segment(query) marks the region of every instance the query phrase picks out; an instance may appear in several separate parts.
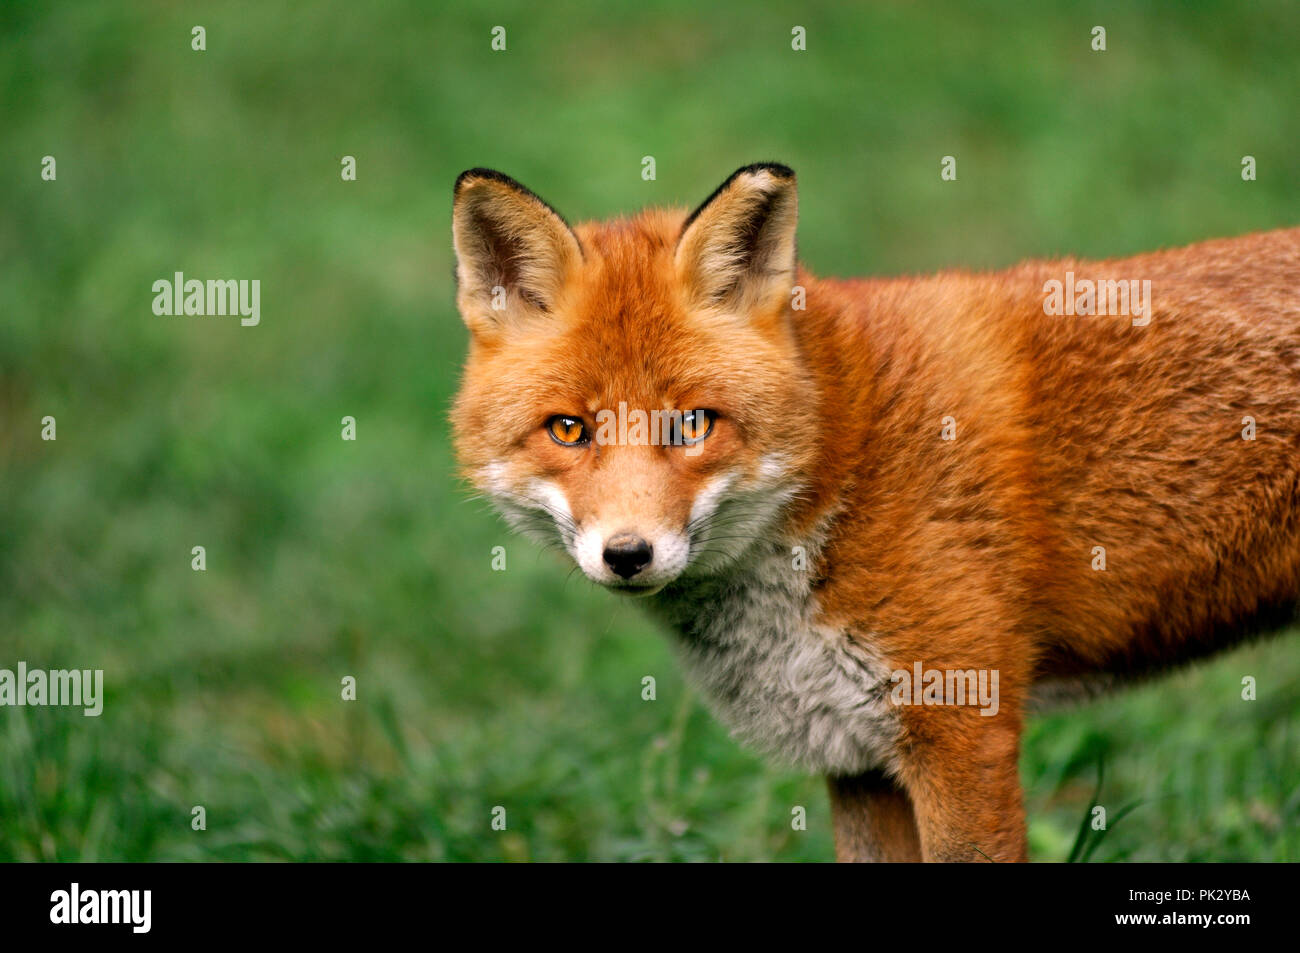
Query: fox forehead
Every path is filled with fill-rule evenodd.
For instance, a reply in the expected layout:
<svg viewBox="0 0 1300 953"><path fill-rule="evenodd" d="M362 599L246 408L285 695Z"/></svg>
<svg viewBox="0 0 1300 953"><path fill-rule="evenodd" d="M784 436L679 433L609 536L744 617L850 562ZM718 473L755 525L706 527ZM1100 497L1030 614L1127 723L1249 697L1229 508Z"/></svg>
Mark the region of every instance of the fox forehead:
<svg viewBox="0 0 1300 953"><path fill-rule="evenodd" d="M588 350L599 349L603 367L653 371L645 359L689 338L697 345L703 344L704 328L689 321L677 279L673 253L676 236L686 215L682 211L649 210L633 218L580 224L574 230L583 248L583 260L566 285L553 315L559 327L551 328Z"/></svg>
<svg viewBox="0 0 1300 953"><path fill-rule="evenodd" d="M636 409L693 409L699 401L746 424L747 409L774 397L768 379L788 362L780 342L746 319L725 320L691 311L682 300L674 260L674 246L685 217L684 211L653 209L629 219L584 223L573 228L583 248L583 261L569 277L551 313L534 327L472 349L466 377L467 390L489 389L496 399L493 414L507 413L520 431L536 426L537 417L560 413L592 413L624 402ZM512 411L503 409L502 400L508 400Z"/></svg>

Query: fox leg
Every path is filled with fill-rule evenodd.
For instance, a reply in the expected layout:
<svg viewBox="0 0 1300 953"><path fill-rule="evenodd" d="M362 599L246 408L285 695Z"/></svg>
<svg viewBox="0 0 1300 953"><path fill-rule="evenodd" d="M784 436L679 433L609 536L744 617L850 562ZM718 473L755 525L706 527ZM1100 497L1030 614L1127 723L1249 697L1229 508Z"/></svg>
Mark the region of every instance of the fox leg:
<svg viewBox="0 0 1300 953"><path fill-rule="evenodd" d="M911 862L921 860L920 843L910 798L897 784L880 772L871 772L854 777L828 777L837 862Z"/></svg>
<svg viewBox="0 0 1300 953"><path fill-rule="evenodd" d="M960 731L930 737L914 746L903 758L902 775L914 811L923 861L966 862L1022 862L1028 860L1024 813L1018 774L1019 726L982 726L966 717Z"/></svg>

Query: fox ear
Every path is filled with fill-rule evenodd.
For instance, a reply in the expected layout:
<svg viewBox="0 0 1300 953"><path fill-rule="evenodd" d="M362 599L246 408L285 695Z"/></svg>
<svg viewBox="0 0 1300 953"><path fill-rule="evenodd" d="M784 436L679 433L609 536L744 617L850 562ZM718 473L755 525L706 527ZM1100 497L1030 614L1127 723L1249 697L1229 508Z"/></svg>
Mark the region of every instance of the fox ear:
<svg viewBox="0 0 1300 953"><path fill-rule="evenodd" d="M677 243L676 262L679 274L693 300L702 306L719 305L739 309L771 307L788 297L795 282L796 260L797 189L794 171L783 165L766 163L747 166L735 171L687 220Z"/></svg>
<svg viewBox="0 0 1300 953"><path fill-rule="evenodd" d="M465 322L473 332L490 332L551 311L570 271L583 260L581 244L563 218L542 199L506 175L478 167L462 173L455 183L453 205L453 238L457 261L457 302Z"/></svg>

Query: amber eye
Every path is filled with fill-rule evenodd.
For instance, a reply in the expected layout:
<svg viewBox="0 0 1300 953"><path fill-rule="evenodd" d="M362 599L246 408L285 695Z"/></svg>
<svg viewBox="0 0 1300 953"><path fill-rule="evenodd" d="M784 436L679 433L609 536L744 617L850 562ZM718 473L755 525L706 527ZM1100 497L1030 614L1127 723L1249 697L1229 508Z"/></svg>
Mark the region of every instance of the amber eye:
<svg viewBox="0 0 1300 953"><path fill-rule="evenodd" d="M686 444L695 444L706 438L712 431L716 416L713 411L705 410L695 410L682 413L681 428L682 441Z"/></svg>
<svg viewBox="0 0 1300 953"><path fill-rule="evenodd" d="M558 415L548 419L547 428L550 435L557 443L567 446L575 446L585 443L587 439L586 427L580 419L570 416Z"/></svg>

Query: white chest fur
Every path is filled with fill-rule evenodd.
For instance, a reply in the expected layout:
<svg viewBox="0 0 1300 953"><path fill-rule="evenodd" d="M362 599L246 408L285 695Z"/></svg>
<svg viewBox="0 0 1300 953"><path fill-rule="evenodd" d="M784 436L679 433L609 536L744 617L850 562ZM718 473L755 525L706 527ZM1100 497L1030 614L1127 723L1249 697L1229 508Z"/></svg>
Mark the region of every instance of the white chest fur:
<svg viewBox="0 0 1300 953"><path fill-rule="evenodd" d="M793 568L788 549L748 555L743 564L724 575L684 581L653 598L656 610L676 630L676 645L688 675L718 717L739 740L783 762L821 773L849 775L889 766L899 733L897 710L889 700L889 671L870 651L851 641L846 633L814 623L815 608L807 573Z"/></svg>

